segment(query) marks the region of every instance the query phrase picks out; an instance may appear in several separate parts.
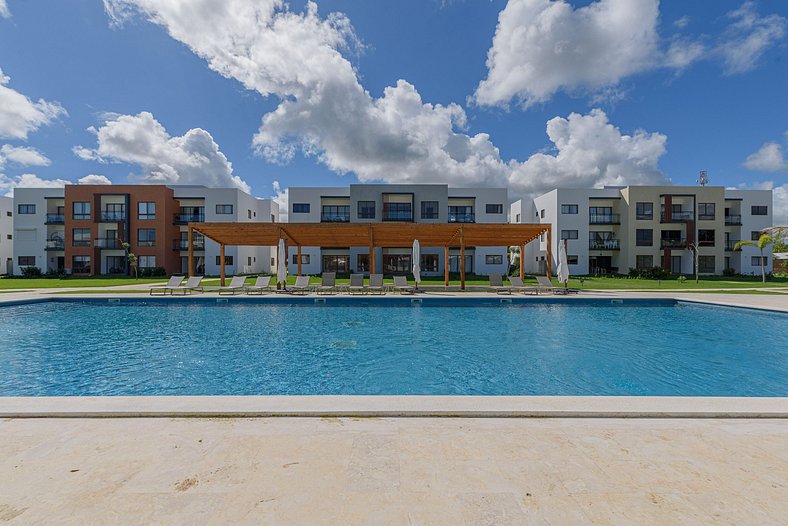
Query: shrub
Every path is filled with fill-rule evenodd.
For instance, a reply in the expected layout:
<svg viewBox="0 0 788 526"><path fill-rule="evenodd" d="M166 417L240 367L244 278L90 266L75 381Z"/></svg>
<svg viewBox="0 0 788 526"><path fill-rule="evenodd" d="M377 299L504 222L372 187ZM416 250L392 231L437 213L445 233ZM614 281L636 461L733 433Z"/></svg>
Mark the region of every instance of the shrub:
<svg viewBox="0 0 788 526"><path fill-rule="evenodd" d="M42 277L42 272L40 268L33 266L26 266L21 269L23 278L37 278Z"/></svg>
<svg viewBox="0 0 788 526"><path fill-rule="evenodd" d="M732 268L726 268L725 270L724 268L722 275L726 277L730 277L738 275L737 274L736 270Z"/></svg>
<svg viewBox="0 0 788 526"><path fill-rule="evenodd" d="M139 269L139 277L155 277L166 276L166 270L162 267L152 267L150 268L143 268Z"/></svg>
<svg viewBox="0 0 788 526"><path fill-rule="evenodd" d="M670 275L668 271L661 267L654 267L650 268L641 269L631 268L629 270L629 277L636 278L648 279L661 280L667 279Z"/></svg>

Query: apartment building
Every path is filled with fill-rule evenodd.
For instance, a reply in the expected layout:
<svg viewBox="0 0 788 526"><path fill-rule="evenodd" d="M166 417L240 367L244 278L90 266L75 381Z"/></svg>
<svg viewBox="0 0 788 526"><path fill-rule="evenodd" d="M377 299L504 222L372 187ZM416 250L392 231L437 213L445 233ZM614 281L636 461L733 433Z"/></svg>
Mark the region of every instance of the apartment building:
<svg viewBox="0 0 788 526"><path fill-rule="evenodd" d="M0 275L11 274L13 270L13 200L11 197L0 196Z"/></svg>
<svg viewBox="0 0 788 526"><path fill-rule="evenodd" d="M209 188L201 186L127 185L68 185L64 188L16 188L14 198L14 218L13 227L14 251L13 272L18 275L22 267L35 266L45 272L58 270L77 275L130 274L123 243L129 243L131 252L137 256L139 269L163 268L167 274L188 273L188 222L273 222L278 220L278 205L270 199L257 199L235 188ZM226 247L225 256L227 273L273 272L276 265L274 247ZM198 235L193 240L195 252L195 274L219 274L219 244Z"/></svg>
<svg viewBox="0 0 788 526"><path fill-rule="evenodd" d="M597 189L557 189L536 198L516 201L510 207L511 221L517 223L551 223L553 235L553 269L557 265L558 243L567 239L570 274L585 275L592 274L627 273L630 268L649 268L658 266L677 274L694 274L695 260L691 247L698 246L698 269L700 274L722 274L725 269L732 269L741 274L760 274L760 251L753 247L745 247L740 251L732 250L738 241L756 239L764 228L772 226L772 192L764 190L730 190L716 186L628 186ZM541 273L545 271L546 238L527 246L524 259L526 272ZM772 269L771 246L765 262L768 273Z"/></svg>
<svg viewBox="0 0 788 526"><path fill-rule="evenodd" d="M451 188L444 184L389 185L385 184L354 184L347 187L292 187L288 189L288 221L294 223L354 223L387 222L444 223L506 223L508 196L506 188ZM404 274L411 272L412 247L377 248L375 254L375 269L370 268L369 250L364 247L302 247L302 273L316 274L326 271L342 273L371 273ZM506 272L508 266L507 247L466 247L465 268L467 273L488 274L492 272ZM446 263L444 247L422 247L420 265L423 276L443 275ZM450 247L448 264L450 272L460 272L460 247ZM296 248L290 246L288 257L291 268L298 264Z"/></svg>

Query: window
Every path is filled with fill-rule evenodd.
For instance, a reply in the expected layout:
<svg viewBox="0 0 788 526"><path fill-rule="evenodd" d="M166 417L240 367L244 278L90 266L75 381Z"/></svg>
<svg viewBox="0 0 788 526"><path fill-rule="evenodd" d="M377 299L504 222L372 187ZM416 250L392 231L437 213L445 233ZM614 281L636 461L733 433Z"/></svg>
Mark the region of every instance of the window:
<svg viewBox="0 0 788 526"><path fill-rule="evenodd" d="M487 214L502 214L503 212L503 205L501 204L486 204L486 208L485 209Z"/></svg>
<svg viewBox="0 0 788 526"><path fill-rule="evenodd" d="M36 212L36 205L34 204L19 204L18 207L18 214L35 214Z"/></svg>
<svg viewBox="0 0 788 526"><path fill-rule="evenodd" d="M653 268L653 255L636 255L636 268L639 270L644 269L648 269Z"/></svg>
<svg viewBox="0 0 788 526"><path fill-rule="evenodd" d="M248 209L247 212L247 217L248 219L252 219L252 210Z"/></svg>
<svg viewBox="0 0 788 526"><path fill-rule="evenodd" d="M715 220L715 203L699 203L698 210L699 220Z"/></svg>
<svg viewBox="0 0 788 526"><path fill-rule="evenodd" d="M759 241L761 234L762 236L761 231L752 231L751 234L751 240L754 241Z"/></svg>
<svg viewBox="0 0 788 526"><path fill-rule="evenodd" d="M7 234L7 238L8 240L12 240L13 239L12 234Z"/></svg>
<svg viewBox="0 0 788 526"><path fill-rule="evenodd" d="M12 213L11 211L7 211L6 213L8 217L12 217Z"/></svg>
<svg viewBox="0 0 788 526"><path fill-rule="evenodd" d="M592 224L615 224L619 223L619 214L613 214L612 207L589 207L589 222Z"/></svg>
<svg viewBox="0 0 788 526"><path fill-rule="evenodd" d="M383 273L400 274L411 272L411 254L383 254Z"/></svg>
<svg viewBox="0 0 788 526"><path fill-rule="evenodd" d="M21 266L35 266L36 260L35 256L18 256L18 265Z"/></svg>
<svg viewBox="0 0 788 526"><path fill-rule="evenodd" d="M421 201L421 219L439 219L439 205L437 201Z"/></svg>
<svg viewBox="0 0 788 526"><path fill-rule="evenodd" d="M91 256L72 256L72 273L91 273Z"/></svg>
<svg viewBox="0 0 788 526"><path fill-rule="evenodd" d="M376 214L376 205L375 201L358 201L357 210L358 214L358 218L363 219L374 219Z"/></svg>
<svg viewBox="0 0 788 526"><path fill-rule="evenodd" d="M138 220L156 220L156 202L138 202Z"/></svg>
<svg viewBox="0 0 788 526"><path fill-rule="evenodd" d="M412 203L405 203L389 202L384 204L383 219L390 221L412 221L413 219Z"/></svg>
<svg viewBox="0 0 788 526"><path fill-rule="evenodd" d="M706 246L713 247L715 244L715 230L711 229L698 229L698 242L699 246Z"/></svg>
<svg viewBox="0 0 788 526"><path fill-rule="evenodd" d="M698 256L698 272L707 274L715 272L715 256Z"/></svg>
<svg viewBox="0 0 788 526"><path fill-rule="evenodd" d="M322 271L324 272L349 273L349 255L323 255L322 260Z"/></svg>
<svg viewBox="0 0 788 526"><path fill-rule="evenodd" d="M228 266L232 266L233 264L233 256L230 256L226 255L225 258L225 265ZM219 266L221 265L221 261L220 256L216 256L216 265Z"/></svg>
<svg viewBox="0 0 788 526"><path fill-rule="evenodd" d="M761 265L761 256L752 256L751 259L751 265L760 267ZM763 256L763 266L767 266L768 264L768 256Z"/></svg>
<svg viewBox="0 0 788 526"><path fill-rule="evenodd" d="M751 214L754 215L768 215L768 207L766 206L752 206L751 209Z"/></svg>
<svg viewBox="0 0 788 526"><path fill-rule="evenodd" d="M322 207L321 222L350 222L350 205L323 205Z"/></svg>
<svg viewBox="0 0 788 526"><path fill-rule="evenodd" d="M421 270L425 272L438 272L438 268L439 264L438 261L439 259L437 254L421 254Z"/></svg>
<svg viewBox="0 0 788 526"><path fill-rule="evenodd" d="M301 263L304 264L309 264L310 262L310 255L308 254L302 254L301 257ZM297 266L298 262L298 255L293 253L292 258L292 264Z"/></svg>
<svg viewBox="0 0 788 526"><path fill-rule="evenodd" d="M156 229L138 229L138 246L143 247L150 247L156 245Z"/></svg>
<svg viewBox="0 0 788 526"><path fill-rule="evenodd" d="M545 216L545 209L541 209L540 213L539 211L540 218L544 218Z"/></svg>
<svg viewBox="0 0 788 526"><path fill-rule="evenodd" d="M81 246L91 246L91 229L78 228L80 229L72 229L72 246L78 247Z"/></svg>
<svg viewBox="0 0 788 526"><path fill-rule="evenodd" d="M310 213L310 203L294 203L293 206L293 213Z"/></svg>
<svg viewBox="0 0 788 526"><path fill-rule="evenodd" d="M564 214L578 214L578 205L574 204L562 204L561 207L561 213Z"/></svg>
<svg viewBox="0 0 788 526"><path fill-rule="evenodd" d="M503 256L501 255L486 255L485 258L485 263L488 265L499 265L503 264Z"/></svg>
<svg viewBox="0 0 788 526"><path fill-rule="evenodd" d="M357 258L356 271L359 272L370 272L370 263L369 254L357 254Z"/></svg>
<svg viewBox="0 0 788 526"><path fill-rule="evenodd" d="M250 256L251 257L247 257L247 265L250 266L252 265L252 257Z"/></svg>
<svg viewBox="0 0 788 526"><path fill-rule="evenodd" d="M73 220L89 220L91 217L91 202L73 202Z"/></svg>
<svg viewBox="0 0 788 526"><path fill-rule="evenodd" d="M220 215L224 214L225 215L230 215L234 213L234 206L231 204L217 204L216 207L216 214Z"/></svg>
<svg viewBox="0 0 788 526"><path fill-rule="evenodd" d="M521 214L516 214L516 218L515 222L518 223L522 222L521 221Z"/></svg>
<svg viewBox="0 0 788 526"><path fill-rule="evenodd" d="M653 246L653 229L636 229L636 246Z"/></svg>
<svg viewBox="0 0 788 526"><path fill-rule="evenodd" d="M569 239L578 239L578 230L562 230L561 233L561 238L562 240Z"/></svg>
<svg viewBox="0 0 788 526"><path fill-rule="evenodd" d="M567 255L567 264L570 265L578 265L579 263L579 257L576 255Z"/></svg>
<svg viewBox="0 0 788 526"><path fill-rule="evenodd" d="M138 264L139 268L143 269L154 268L156 267L156 256L138 256Z"/></svg>
<svg viewBox="0 0 788 526"><path fill-rule="evenodd" d="M636 220L653 220L653 202L636 202Z"/></svg>
<svg viewBox="0 0 788 526"><path fill-rule="evenodd" d="M448 207L448 219L450 223L454 222L459 223L471 223L475 222L474 206L470 206L456 205Z"/></svg>

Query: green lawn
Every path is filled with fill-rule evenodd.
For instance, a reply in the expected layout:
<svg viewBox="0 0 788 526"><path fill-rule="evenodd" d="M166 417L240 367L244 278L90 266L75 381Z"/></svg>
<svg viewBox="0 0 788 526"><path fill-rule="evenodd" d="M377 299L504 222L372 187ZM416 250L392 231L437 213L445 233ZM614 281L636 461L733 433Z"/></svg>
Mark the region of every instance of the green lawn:
<svg viewBox="0 0 788 526"><path fill-rule="evenodd" d="M0 289L22 289L55 288L98 287L110 287L114 286L138 284L142 286L152 283L157 283L166 282L167 278L141 278L137 280L125 277L117 278L101 276L94 278L89 277L53 278L16 278L0 277Z"/></svg>

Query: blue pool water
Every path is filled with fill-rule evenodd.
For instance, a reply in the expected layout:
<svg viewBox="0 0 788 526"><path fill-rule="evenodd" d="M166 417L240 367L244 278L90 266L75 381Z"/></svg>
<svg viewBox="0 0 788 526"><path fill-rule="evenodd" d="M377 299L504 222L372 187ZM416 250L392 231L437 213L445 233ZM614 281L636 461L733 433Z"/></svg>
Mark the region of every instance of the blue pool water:
<svg viewBox="0 0 788 526"><path fill-rule="evenodd" d="M75 395L426 394L459 395L670 395L693 396L788 396L788 315L663 301L619 304L593 302L502 304L492 299L487 306L464 301L450 306L404 303L363 305L330 297L325 305L306 300L299 304L251 304L231 299L228 304L194 303L63 301L0 307L0 396Z"/></svg>

